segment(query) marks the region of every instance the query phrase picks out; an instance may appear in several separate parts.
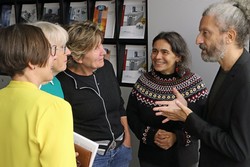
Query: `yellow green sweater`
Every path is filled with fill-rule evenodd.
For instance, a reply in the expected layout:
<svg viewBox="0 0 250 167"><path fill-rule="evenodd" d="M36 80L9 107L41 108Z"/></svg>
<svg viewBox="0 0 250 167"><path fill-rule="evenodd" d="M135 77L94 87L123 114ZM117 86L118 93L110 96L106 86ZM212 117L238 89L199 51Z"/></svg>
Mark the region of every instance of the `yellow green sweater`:
<svg viewBox="0 0 250 167"><path fill-rule="evenodd" d="M73 124L71 107L68 102L58 97L49 94L38 89L34 84L28 82L12 81L8 86L0 90L0 166L5 167L76 167L76 162L73 141Z"/></svg>

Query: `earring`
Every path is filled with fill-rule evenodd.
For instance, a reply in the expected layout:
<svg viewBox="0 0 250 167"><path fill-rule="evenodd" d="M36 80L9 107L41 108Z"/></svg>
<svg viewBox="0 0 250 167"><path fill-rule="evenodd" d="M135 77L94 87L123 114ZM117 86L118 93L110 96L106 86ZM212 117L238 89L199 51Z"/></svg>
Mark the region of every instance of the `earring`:
<svg viewBox="0 0 250 167"><path fill-rule="evenodd" d="M175 71L178 73L179 69L180 68L176 67Z"/></svg>
<svg viewBox="0 0 250 167"><path fill-rule="evenodd" d="M175 72L176 71L178 74L179 70L179 62L176 62Z"/></svg>

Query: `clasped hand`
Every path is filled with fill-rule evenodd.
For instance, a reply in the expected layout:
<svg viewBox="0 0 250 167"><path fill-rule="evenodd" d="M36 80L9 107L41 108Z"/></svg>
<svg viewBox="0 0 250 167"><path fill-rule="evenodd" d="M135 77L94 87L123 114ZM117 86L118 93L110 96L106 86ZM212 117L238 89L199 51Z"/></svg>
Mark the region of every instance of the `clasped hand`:
<svg viewBox="0 0 250 167"><path fill-rule="evenodd" d="M158 107L154 107L153 110L156 111L156 115L158 116L162 116L168 117L161 122L165 123L169 121L169 120L178 121L182 121L184 122L189 114L193 111L187 107L187 102L183 96L178 92L176 88L173 88L173 93L175 94L176 98L175 100L171 101L156 101L155 103L160 106Z"/></svg>
<svg viewBox="0 0 250 167"><path fill-rule="evenodd" d="M155 135L154 140L155 144L161 148L166 150L173 146L176 141L176 135L174 133L165 131L166 130L159 129Z"/></svg>

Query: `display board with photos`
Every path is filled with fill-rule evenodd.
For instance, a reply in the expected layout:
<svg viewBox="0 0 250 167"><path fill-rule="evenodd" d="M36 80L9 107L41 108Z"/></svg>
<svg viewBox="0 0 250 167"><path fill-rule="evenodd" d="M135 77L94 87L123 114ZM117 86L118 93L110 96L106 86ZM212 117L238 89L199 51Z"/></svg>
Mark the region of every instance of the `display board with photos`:
<svg viewBox="0 0 250 167"><path fill-rule="evenodd" d="M42 20L59 24L65 27L73 22L90 20L96 23L103 32L104 36L103 44L105 49L110 52L109 60L112 64L119 83L123 86L133 86L134 80L128 80L128 78L133 76L137 78L139 74L133 75L128 68L124 70L124 64L130 63L132 68L132 59L125 60L131 55L126 55L124 51L130 50L129 45L141 45L147 47L147 0L0 0L0 27L4 27L12 25L16 23L30 23ZM143 55L147 57L147 48ZM147 61L145 61L145 65L147 66Z"/></svg>

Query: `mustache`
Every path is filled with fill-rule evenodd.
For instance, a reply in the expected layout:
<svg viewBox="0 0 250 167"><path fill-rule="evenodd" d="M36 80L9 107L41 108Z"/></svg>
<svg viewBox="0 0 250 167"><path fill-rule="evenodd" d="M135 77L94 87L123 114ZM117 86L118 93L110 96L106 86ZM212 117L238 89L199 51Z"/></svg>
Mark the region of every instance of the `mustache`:
<svg viewBox="0 0 250 167"><path fill-rule="evenodd" d="M205 50L206 48L205 44L200 44L199 47L200 49Z"/></svg>

